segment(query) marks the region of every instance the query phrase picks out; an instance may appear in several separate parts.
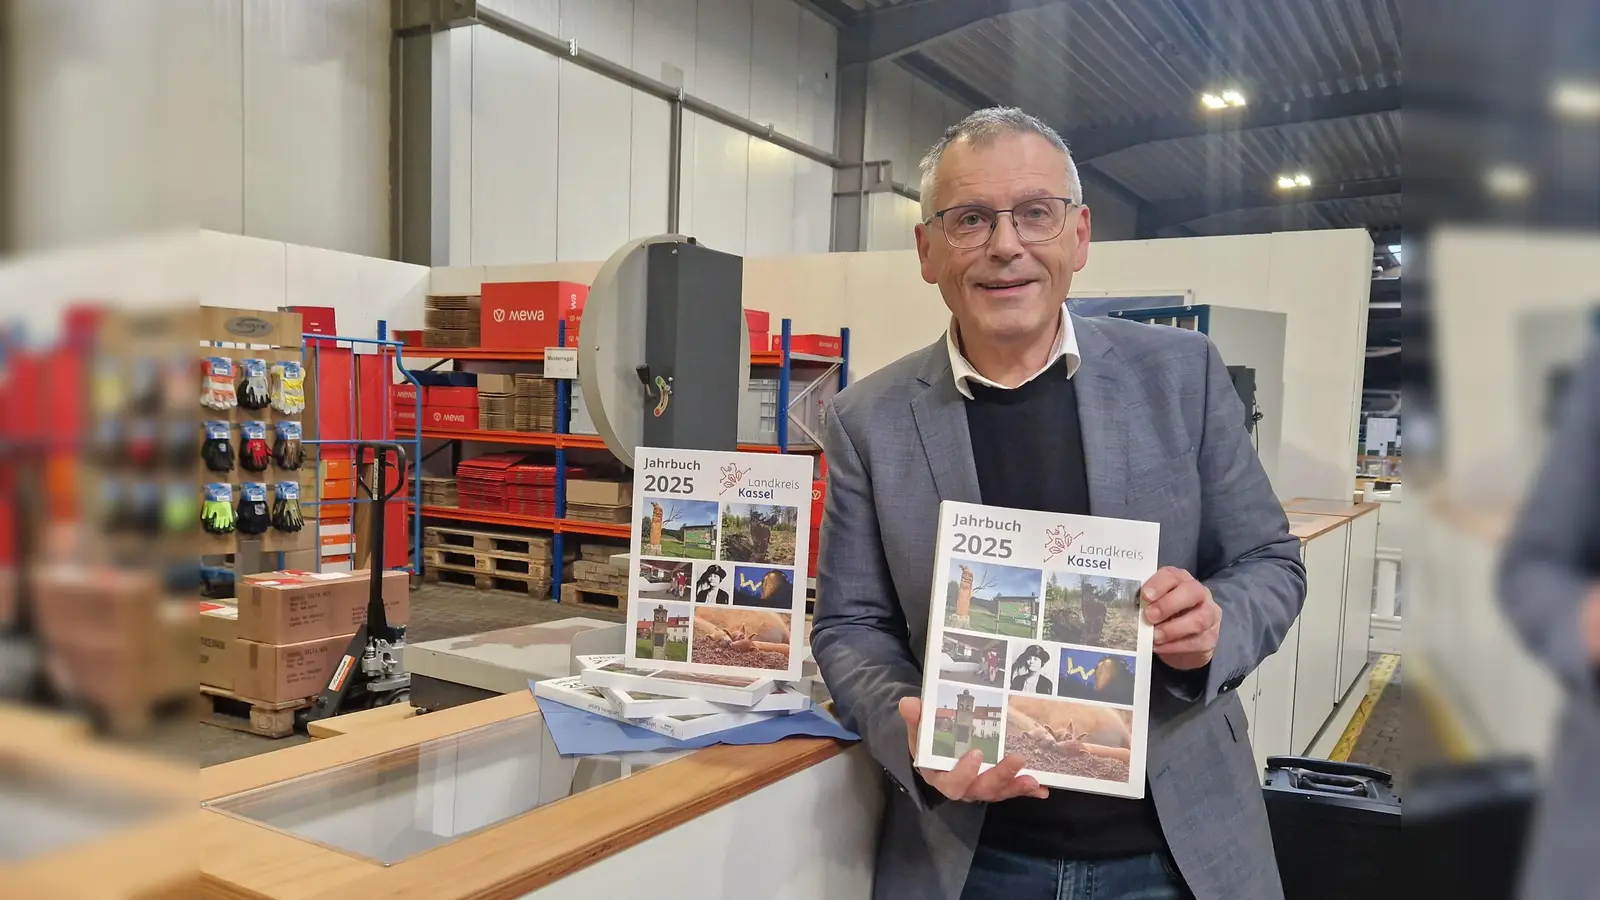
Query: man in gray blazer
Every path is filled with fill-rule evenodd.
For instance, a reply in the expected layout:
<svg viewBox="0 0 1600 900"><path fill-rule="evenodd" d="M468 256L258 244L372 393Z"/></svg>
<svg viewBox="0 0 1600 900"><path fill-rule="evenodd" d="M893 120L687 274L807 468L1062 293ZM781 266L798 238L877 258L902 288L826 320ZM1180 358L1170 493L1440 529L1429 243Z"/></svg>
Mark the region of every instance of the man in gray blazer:
<svg viewBox="0 0 1600 900"><path fill-rule="evenodd" d="M1595 897L1597 881L1594 865L1597 825L1600 821L1600 682L1600 346L1594 347L1578 368L1562 406L1563 414L1541 471L1502 553L1499 592L1504 609L1530 650L1541 658L1568 691L1568 702L1554 737L1554 752L1525 858L1520 896L1545 900L1576 900Z"/></svg>
<svg viewBox="0 0 1600 900"><path fill-rule="evenodd" d="M1267 900L1283 896L1242 706L1232 691L1279 644L1302 605L1306 582L1297 544L1252 447L1243 406L1208 338L1192 331L1068 315L1064 305L1072 277L1087 261L1090 219L1068 150L1053 129L1017 110L980 110L948 131L923 162L924 221L916 233L924 280L938 285L953 318L945 337L848 387L828 408L825 441L829 470L812 646L839 710L885 770L888 800L879 852L875 897L938 900L1197 897L1201 900ZM1145 801L1041 788L1013 753L983 773L975 751L946 773L913 767L939 507L946 500L1160 522L1160 570L1142 589L1147 616L1156 626Z"/></svg>

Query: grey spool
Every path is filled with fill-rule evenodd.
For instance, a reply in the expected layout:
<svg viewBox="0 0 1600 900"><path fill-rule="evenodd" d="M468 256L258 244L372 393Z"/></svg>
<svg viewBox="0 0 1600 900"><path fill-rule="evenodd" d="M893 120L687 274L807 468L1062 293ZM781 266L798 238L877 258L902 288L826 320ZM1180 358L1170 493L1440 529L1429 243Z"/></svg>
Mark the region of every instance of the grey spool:
<svg viewBox="0 0 1600 900"><path fill-rule="evenodd" d="M658 243L688 243L687 236L667 234L636 239L620 248L603 264L590 289L583 313L578 350L578 388L597 432L612 454L631 469L643 432L645 415L655 402L638 379L637 367L645 363L646 298L648 246ZM749 388L749 328L741 315L739 358L739 396L743 397Z"/></svg>

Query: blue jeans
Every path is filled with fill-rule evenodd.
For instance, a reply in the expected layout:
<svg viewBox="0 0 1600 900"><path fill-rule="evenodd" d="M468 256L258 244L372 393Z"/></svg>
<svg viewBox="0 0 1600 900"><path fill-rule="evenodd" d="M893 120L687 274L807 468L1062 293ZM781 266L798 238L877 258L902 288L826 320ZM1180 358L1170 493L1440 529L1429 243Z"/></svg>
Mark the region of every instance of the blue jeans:
<svg viewBox="0 0 1600 900"><path fill-rule="evenodd" d="M1161 854L1107 860L1067 861L1032 857L979 845L960 900L1185 900L1191 896L1172 864Z"/></svg>

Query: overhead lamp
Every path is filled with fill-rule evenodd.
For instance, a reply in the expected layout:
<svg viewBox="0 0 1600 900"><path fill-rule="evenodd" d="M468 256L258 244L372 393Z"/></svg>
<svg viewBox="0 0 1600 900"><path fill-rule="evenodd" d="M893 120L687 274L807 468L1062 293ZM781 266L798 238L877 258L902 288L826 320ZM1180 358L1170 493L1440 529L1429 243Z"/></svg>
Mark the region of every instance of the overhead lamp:
<svg viewBox="0 0 1600 900"><path fill-rule="evenodd" d="M1309 187L1312 183L1310 175L1303 173L1288 174L1280 175L1277 179L1277 187L1286 190Z"/></svg>
<svg viewBox="0 0 1600 900"><path fill-rule="evenodd" d="M1237 90L1230 89L1217 93L1203 93L1201 99L1203 105L1208 109L1213 110L1242 107L1248 105L1242 93Z"/></svg>
<svg viewBox="0 0 1600 900"><path fill-rule="evenodd" d="M1498 164L1487 169L1484 176L1484 184L1489 193L1498 198L1512 200L1526 197L1532 190L1533 182L1531 174L1524 168L1510 164Z"/></svg>
<svg viewBox="0 0 1600 900"><path fill-rule="evenodd" d="M1592 81L1567 80L1556 83L1552 88L1550 96L1550 104L1552 111L1563 118L1587 121L1600 120L1600 82Z"/></svg>

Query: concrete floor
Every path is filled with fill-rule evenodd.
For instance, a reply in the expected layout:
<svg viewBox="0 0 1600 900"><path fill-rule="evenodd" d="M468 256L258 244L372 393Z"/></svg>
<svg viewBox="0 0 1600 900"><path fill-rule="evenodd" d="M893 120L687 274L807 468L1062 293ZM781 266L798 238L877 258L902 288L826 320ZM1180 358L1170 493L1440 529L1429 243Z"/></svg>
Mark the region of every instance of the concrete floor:
<svg viewBox="0 0 1600 900"><path fill-rule="evenodd" d="M1406 714L1403 697L1402 673L1404 665L1396 666L1395 672L1374 705L1350 755L1350 761L1375 766L1400 775L1402 766L1401 737L1401 724Z"/></svg>
<svg viewBox="0 0 1600 900"><path fill-rule="evenodd" d="M520 625L546 622L574 616L580 616L621 622L624 616L622 611L578 604L567 605L531 598L524 594L501 591L481 591L468 587L440 584L425 584L414 590L411 597L411 620L407 635L409 642L419 642L484 632ZM179 733L164 735L162 741L178 741L192 747L200 765L205 766L240 759L306 742L309 738L303 735L272 739L194 721Z"/></svg>

